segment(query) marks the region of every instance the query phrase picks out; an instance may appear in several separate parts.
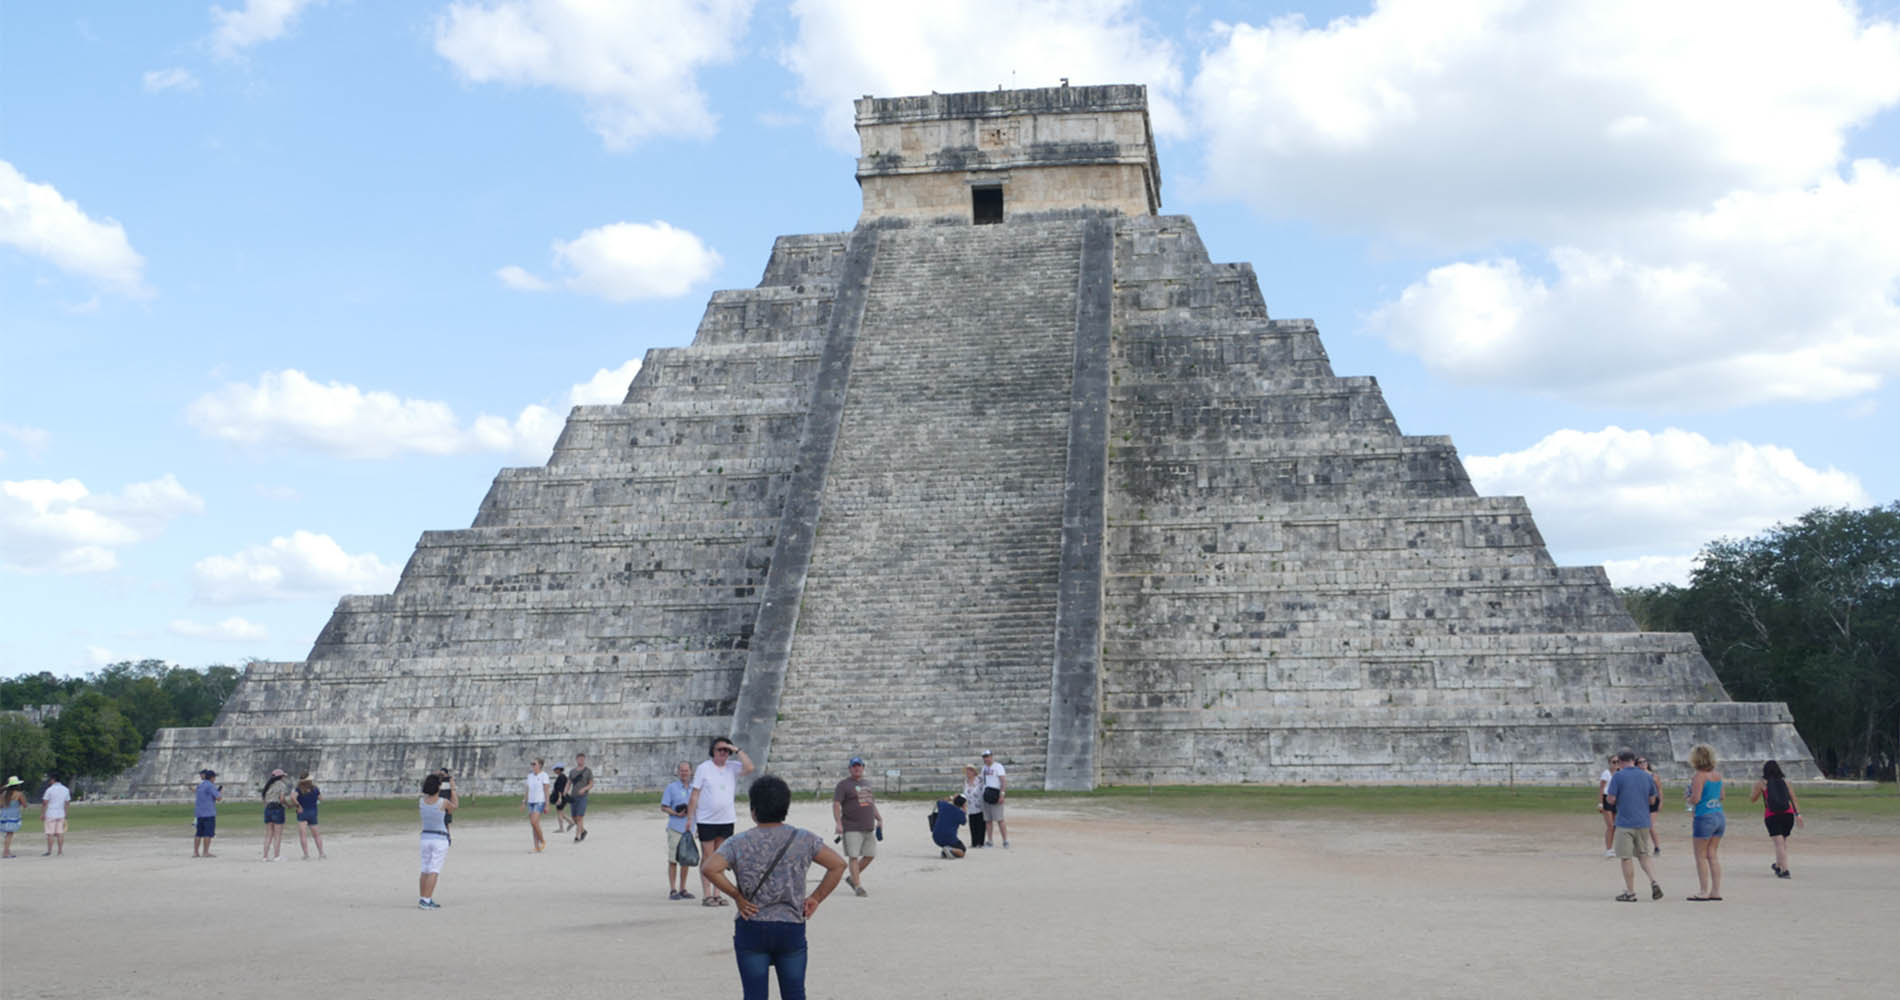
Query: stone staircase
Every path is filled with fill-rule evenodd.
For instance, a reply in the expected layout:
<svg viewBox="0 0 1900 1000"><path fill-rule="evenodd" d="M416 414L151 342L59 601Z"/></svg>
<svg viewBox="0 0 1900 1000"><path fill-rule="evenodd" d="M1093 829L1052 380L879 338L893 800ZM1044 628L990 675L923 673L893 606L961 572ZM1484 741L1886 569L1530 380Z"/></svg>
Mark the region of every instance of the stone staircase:
<svg viewBox="0 0 1900 1000"><path fill-rule="evenodd" d="M997 226L900 229L883 232L870 285L773 742L770 767L802 787L836 781L851 753L864 753L874 774L901 769L906 786L929 781L944 787L985 748L994 750L1021 783L1039 785L1046 750L1082 222L1054 221Z"/></svg>

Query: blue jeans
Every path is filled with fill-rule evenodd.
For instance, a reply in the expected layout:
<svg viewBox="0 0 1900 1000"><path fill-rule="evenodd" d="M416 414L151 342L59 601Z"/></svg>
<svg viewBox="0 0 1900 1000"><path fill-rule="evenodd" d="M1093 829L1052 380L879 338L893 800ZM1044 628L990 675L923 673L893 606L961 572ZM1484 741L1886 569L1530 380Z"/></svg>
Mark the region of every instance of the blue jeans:
<svg viewBox="0 0 1900 1000"><path fill-rule="evenodd" d="M801 923L739 919L735 919L733 943L745 1000L765 1000L768 996L768 969L776 965L780 997L784 1000L805 1000L804 982L808 956L805 925Z"/></svg>

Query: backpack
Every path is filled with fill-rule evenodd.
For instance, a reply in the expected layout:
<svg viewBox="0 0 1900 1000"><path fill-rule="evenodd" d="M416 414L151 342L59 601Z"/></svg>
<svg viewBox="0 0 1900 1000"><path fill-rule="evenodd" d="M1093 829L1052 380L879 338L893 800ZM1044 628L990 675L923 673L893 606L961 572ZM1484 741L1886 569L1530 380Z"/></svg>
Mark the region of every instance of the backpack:
<svg viewBox="0 0 1900 1000"><path fill-rule="evenodd" d="M1764 791L1764 800L1768 813L1777 815L1791 812L1793 807L1791 798L1787 784L1784 779L1775 779L1766 781Z"/></svg>

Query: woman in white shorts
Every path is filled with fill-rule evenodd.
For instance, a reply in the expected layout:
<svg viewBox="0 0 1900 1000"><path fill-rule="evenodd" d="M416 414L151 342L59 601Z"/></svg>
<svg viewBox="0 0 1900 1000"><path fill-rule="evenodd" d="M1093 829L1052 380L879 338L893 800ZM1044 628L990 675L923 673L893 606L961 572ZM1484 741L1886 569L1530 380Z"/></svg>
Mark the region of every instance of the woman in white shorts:
<svg viewBox="0 0 1900 1000"><path fill-rule="evenodd" d="M459 801L451 780L433 772L424 778L419 806L421 823L420 850L419 908L427 910L440 909L433 895L450 842L446 816L457 808Z"/></svg>

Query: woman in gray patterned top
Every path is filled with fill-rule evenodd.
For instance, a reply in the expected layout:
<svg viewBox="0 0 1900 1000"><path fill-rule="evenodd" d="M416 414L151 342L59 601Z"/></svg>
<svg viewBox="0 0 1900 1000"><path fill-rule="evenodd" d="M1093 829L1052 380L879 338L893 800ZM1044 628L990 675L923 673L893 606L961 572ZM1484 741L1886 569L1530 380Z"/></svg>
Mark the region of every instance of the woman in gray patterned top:
<svg viewBox="0 0 1900 1000"><path fill-rule="evenodd" d="M775 966L782 1000L803 1000L808 953L804 924L840 882L847 862L816 834L784 824L792 796L786 782L768 773L752 783L748 796L755 827L727 840L706 858L702 874L720 891L734 899L738 909L733 942L745 1000L765 1000L768 995L768 971ZM827 870L818 887L809 897L805 893L808 867L815 861Z"/></svg>

